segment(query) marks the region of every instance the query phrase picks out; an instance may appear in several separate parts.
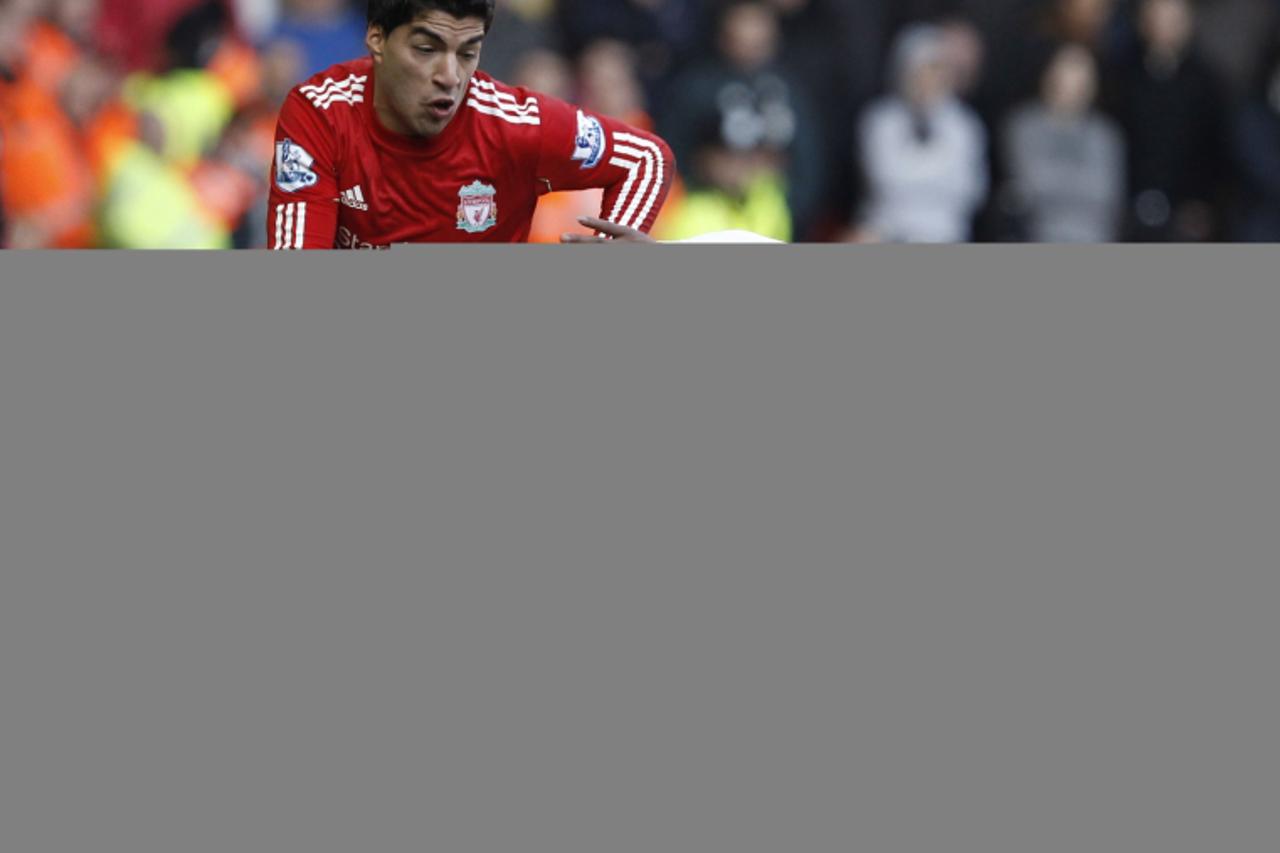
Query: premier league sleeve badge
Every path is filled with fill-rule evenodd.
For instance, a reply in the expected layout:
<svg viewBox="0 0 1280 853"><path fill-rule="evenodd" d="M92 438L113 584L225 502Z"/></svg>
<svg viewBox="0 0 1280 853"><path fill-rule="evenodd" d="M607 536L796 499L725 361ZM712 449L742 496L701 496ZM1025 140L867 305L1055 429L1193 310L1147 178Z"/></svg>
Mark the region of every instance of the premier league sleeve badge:
<svg viewBox="0 0 1280 853"><path fill-rule="evenodd" d="M574 152L571 160L583 162L582 169L590 169L598 166L604 156L606 146L604 128L599 120L586 114L580 109L577 114L577 130L574 142Z"/></svg>
<svg viewBox="0 0 1280 853"><path fill-rule="evenodd" d="M318 177L313 169L314 159L308 152L290 139L286 138L276 144L276 184L282 191L290 193L313 186L318 182Z"/></svg>

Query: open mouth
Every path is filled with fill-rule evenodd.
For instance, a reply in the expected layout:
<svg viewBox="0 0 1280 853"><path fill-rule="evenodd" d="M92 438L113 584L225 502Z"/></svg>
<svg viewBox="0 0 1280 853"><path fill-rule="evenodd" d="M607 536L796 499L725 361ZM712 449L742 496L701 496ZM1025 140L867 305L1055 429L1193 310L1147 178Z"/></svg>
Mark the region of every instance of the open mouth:
<svg viewBox="0 0 1280 853"><path fill-rule="evenodd" d="M455 100L448 98L441 98L428 102L427 107L428 112L433 118L440 119L446 118L453 112L455 105Z"/></svg>

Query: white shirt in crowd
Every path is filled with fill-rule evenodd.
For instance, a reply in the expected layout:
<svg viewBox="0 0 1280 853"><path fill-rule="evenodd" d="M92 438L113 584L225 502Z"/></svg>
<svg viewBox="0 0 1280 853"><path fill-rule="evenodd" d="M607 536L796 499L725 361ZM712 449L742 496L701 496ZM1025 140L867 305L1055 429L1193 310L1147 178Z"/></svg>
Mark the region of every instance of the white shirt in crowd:
<svg viewBox="0 0 1280 853"><path fill-rule="evenodd" d="M930 108L926 116L929 133L923 138L917 130L918 123L904 99L890 96L871 105L861 118L859 134L862 163L870 196L860 221L887 242L963 242L971 237L972 218L984 201L990 184L986 158L986 131L977 116L960 101L951 98Z"/></svg>

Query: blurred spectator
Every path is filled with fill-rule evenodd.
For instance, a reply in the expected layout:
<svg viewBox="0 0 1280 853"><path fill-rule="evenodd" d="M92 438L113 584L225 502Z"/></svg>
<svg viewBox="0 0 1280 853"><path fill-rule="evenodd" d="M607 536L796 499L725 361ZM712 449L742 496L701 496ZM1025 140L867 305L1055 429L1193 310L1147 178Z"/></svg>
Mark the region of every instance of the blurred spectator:
<svg viewBox="0 0 1280 853"><path fill-rule="evenodd" d="M1233 100L1242 101L1252 94L1257 75L1261 73L1273 28L1280 23L1280 3L1275 0L1208 0L1197 5L1198 28L1196 41L1204 59L1218 77L1229 88Z"/></svg>
<svg viewBox="0 0 1280 853"><path fill-rule="evenodd" d="M814 226L803 226L807 237L820 238L839 228L847 216L849 200L859 192L857 172L847 153L855 143L851 116L855 115L880 92L888 4L875 0L768 0L778 13L781 25L780 64L794 73L797 84L817 102L814 119L824 146L822 158L826 177L818 207Z"/></svg>
<svg viewBox="0 0 1280 853"><path fill-rule="evenodd" d="M183 69L159 76L132 76L125 84L124 99L136 112L149 114L156 122L158 133L156 151L170 161L184 167L193 166L202 156L213 148L234 113L234 106L229 92L213 75L197 69Z"/></svg>
<svg viewBox="0 0 1280 853"><path fill-rule="evenodd" d="M695 134L711 120L721 120L738 149L764 146L776 153L783 164L791 216L797 237L806 239L820 209L827 179L820 122L808 96L793 74L779 63L780 33L776 12L765 0L732 0L726 4L719 22L716 56L676 78L658 116L659 132L671 145L679 162L692 162L697 141Z"/></svg>
<svg viewBox="0 0 1280 853"><path fill-rule="evenodd" d="M232 169L225 168L218 154L228 144L225 134L237 113L259 97L261 75L256 56L237 38L226 8L212 3L199 5L177 21L164 38L169 65L162 73L136 73L126 78L119 98L134 116L134 133L116 142L102 178L100 241L105 246L124 248L232 248L235 219L252 200L253 186Z"/></svg>
<svg viewBox="0 0 1280 853"><path fill-rule="evenodd" d="M779 15L782 33L782 61L814 91L840 95L836 102L842 105L860 105L872 99L879 90L883 48L886 35L886 4L877 0L768 0Z"/></svg>
<svg viewBox="0 0 1280 853"><path fill-rule="evenodd" d="M0 78L9 83L14 78L26 50L26 41L29 28L35 15L36 5L35 0L10 0L0 4Z"/></svg>
<svg viewBox="0 0 1280 853"><path fill-rule="evenodd" d="M99 6L94 35L94 46L102 55L126 70L160 71L166 69L169 58L167 40L177 22L194 11L210 6L217 7L228 21L235 21L235 13L228 0L96 0Z"/></svg>
<svg viewBox="0 0 1280 853"><path fill-rule="evenodd" d="M955 97L943 50L942 31L933 25L916 25L901 33L892 52L896 92L870 105L860 120L861 160L870 195L858 221L864 234L892 242L954 242L969 239L974 215L986 197L989 175L986 160L987 134L977 115Z"/></svg>
<svg viewBox="0 0 1280 853"><path fill-rule="evenodd" d="M1019 12L1012 11L993 39L992 71L987 94L986 116L989 121L996 121L1008 110L1038 96L1037 89L1045 71L1060 46L1067 44L1081 45L1093 51L1104 71L1101 81L1104 85L1111 66L1122 53L1121 21L1116 0L1044 0L1044 2L1022 3Z"/></svg>
<svg viewBox="0 0 1280 853"><path fill-rule="evenodd" d="M958 100L972 108L986 129L998 129L1004 126L1012 106L1000 103L1000 87L988 72L990 49L986 32L966 12L953 12L939 17L936 22L940 32L943 62L949 74L953 93ZM975 217L972 239L985 242L1008 239L1003 228L1008 219L1003 219L997 203L998 194L993 192ZM997 148L999 133L987 132L985 157L991 185L1000 186L1006 182L1005 165Z"/></svg>
<svg viewBox="0 0 1280 853"><path fill-rule="evenodd" d="M962 16L951 16L939 20L943 60L949 71L954 94L971 105L979 99L979 92L985 76L986 54L986 44L983 34L971 20Z"/></svg>
<svg viewBox="0 0 1280 853"><path fill-rule="evenodd" d="M556 0L497 0L495 18L482 50L481 67L492 76L507 82L514 81L519 72L520 63L526 55L535 52L546 52L562 54L559 33L554 24L553 14Z"/></svg>
<svg viewBox="0 0 1280 853"><path fill-rule="evenodd" d="M233 0L233 8L243 36L252 43L260 43L267 37L278 22L281 12L281 0Z"/></svg>
<svg viewBox="0 0 1280 853"><path fill-rule="evenodd" d="M10 245L16 248L81 248L93 245L92 219L93 187L90 174L81 152L78 131L55 101L29 82L21 82L7 88L3 96L4 105L0 113L0 134L5 140L0 178L4 193L3 204L10 219Z"/></svg>
<svg viewBox="0 0 1280 853"><path fill-rule="evenodd" d="M303 56L300 80L365 53L366 18L346 0L283 0L281 19L267 41L268 45L284 41L296 46Z"/></svg>
<svg viewBox="0 0 1280 853"><path fill-rule="evenodd" d="M0 10L0 62L5 68L4 82L0 82L0 136L5 140L0 160L0 189L9 223L8 244L16 248L78 248L90 246L94 240L92 218L95 186L83 149L80 130L62 102L73 70L81 61L81 51L62 30L46 19L35 17L44 4L18 2Z"/></svg>
<svg viewBox="0 0 1280 853"><path fill-rule="evenodd" d="M637 59L633 50L622 42L605 39L593 43L582 54L578 63L577 97L580 104L589 110L620 119L643 129L651 130L654 124L647 112L644 93L638 77Z"/></svg>
<svg viewBox="0 0 1280 853"><path fill-rule="evenodd" d="M261 82L263 99L269 104L278 109L283 103L290 89L306 78L304 71L306 57L301 47L294 42L287 40L279 40L265 44L260 53Z"/></svg>
<svg viewBox="0 0 1280 853"><path fill-rule="evenodd" d="M235 30L230 6L219 0L209 0L192 8L174 22L165 36L163 44L164 62L160 70L165 72L177 69L198 69L207 67L223 43Z"/></svg>
<svg viewBox="0 0 1280 853"><path fill-rule="evenodd" d="M81 48L90 49L94 48L95 28L100 10L100 0L44 0L44 13L46 18L54 23Z"/></svg>
<svg viewBox="0 0 1280 853"><path fill-rule="evenodd" d="M266 193L261 191L260 165L264 157L271 157L271 136L267 136L264 146L257 124L261 118L253 112L243 112L232 121L212 152L190 172L190 182L201 202L205 215L213 220L221 231L230 235L233 245L239 249L254 246L257 234L265 232Z"/></svg>
<svg viewBox="0 0 1280 853"><path fill-rule="evenodd" d="M5 213L3 183L0 183L0 248L8 246L8 226ZM0 163L4 163L4 138L2 133L0 133ZM3 175L0 173L0 181L3 181Z"/></svg>
<svg viewBox="0 0 1280 853"><path fill-rule="evenodd" d="M166 160L155 143L163 136L153 128L143 132L143 138L129 142L114 165L102 203L103 245L114 248L218 249L233 247L228 230L220 225L208 211L183 171ZM142 121L149 124L155 120L144 113Z"/></svg>
<svg viewBox="0 0 1280 853"><path fill-rule="evenodd" d="M513 76L509 78L514 85L520 86L564 100L572 100L574 92L574 72L569 62L558 52L545 49L535 49L522 55L514 69Z"/></svg>
<svg viewBox="0 0 1280 853"><path fill-rule="evenodd" d="M1080 45L1101 53L1108 53L1112 47L1110 43L1116 38L1116 24L1117 0L1059 0L1051 5L1051 10L1047 23L1048 34L1055 39L1068 43Z"/></svg>
<svg viewBox="0 0 1280 853"><path fill-rule="evenodd" d="M1241 181L1241 216L1234 235L1237 240L1248 242L1280 242L1280 30L1277 30L1259 71L1252 95L1240 110L1234 125L1234 150Z"/></svg>
<svg viewBox="0 0 1280 853"><path fill-rule="evenodd" d="M962 13L964 5L963 0L894 0L891 9L886 12L889 27L888 34L894 38L909 26L921 23L934 23L942 18Z"/></svg>
<svg viewBox="0 0 1280 853"><path fill-rule="evenodd" d="M0 183L0 248L4 248L10 245L7 219L5 214L3 185ZM4 152L4 142L3 135L0 133L0 162L3 162ZM1 175L0 180L4 180Z"/></svg>
<svg viewBox="0 0 1280 853"><path fill-rule="evenodd" d="M1124 145L1117 125L1094 109L1097 86L1097 69L1092 55L1083 47L1068 44L1059 50L1045 75L1041 100L1016 111L1008 124L1006 145L1011 200L1025 220L1025 236L1035 243L1105 242L1117 239L1125 200Z"/></svg>
<svg viewBox="0 0 1280 853"><path fill-rule="evenodd" d="M1144 241L1195 241L1211 239L1216 225L1212 205L1217 200L1218 182L1222 175L1224 114L1221 87L1193 48L1195 16L1188 0L1142 0L1137 13L1143 51L1119 71L1116 110L1129 142L1131 240Z"/></svg>
<svg viewBox="0 0 1280 853"><path fill-rule="evenodd" d="M785 242L792 240L793 230L778 153L766 146L761 137L745 138L733 132L731 124L716 116L709 116L703 120L695 135L695 147L687 173L690 182L686 193L672 208L656 234L661 240L680 240L714 232L744 230Z"/></svg>
<svg viewBox="0 0 1280 853"><path fill-rule="evenodd" d="M46 17L25 20L10 79L0 99L0 131L9 141L0 160L6 208L11 218L7 246L181 248L230 247L234 225L247 214L258 186L263 185L270 152L259 147L231 162L240 137L227 135L235 113L260 102L262 77L255 53L234 35L233 19L224 3L211 2L168 7L178 12L164 32L151 35L157 71L136 72L123 79L114 66L110 45L93 41L98 25L94 4L75 0L45 0L37 5ZM0 54L11 40L16 23L10 6L0 18Z"/></svg>
<svg viewBox="0 0 1280 853"><path fill-rule="evenodd" d="M700 52L707 39L708 4L703 0L557 0L557 19L566 40L565 47L575 59L590 44L602 38L620 40L632 45L638 51L643 81L650 96L654 96L682 65Z"/></svg>

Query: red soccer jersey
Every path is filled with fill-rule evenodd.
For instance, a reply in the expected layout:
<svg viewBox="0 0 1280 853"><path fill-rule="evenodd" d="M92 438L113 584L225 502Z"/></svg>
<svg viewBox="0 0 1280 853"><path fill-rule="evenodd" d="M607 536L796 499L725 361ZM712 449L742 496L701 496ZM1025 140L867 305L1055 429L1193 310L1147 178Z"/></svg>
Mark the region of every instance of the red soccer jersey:
<svg viewBox="0 0 1280 853"><path fill-rule="evenodd" d="M375 77L370 57L334 66L291 91L279 117L267 229L268 246L276 249L383 248L399 242L525 242L539 196L548 192L604 188L602 218L648 232L662 207L672 180L674 164L670 149L660 138L607 117L591 115L560 100L525 89L506 86L479 72L472 77L462 105L446 129L432 141L404 136L384 128L373 109Z"/></svg>

